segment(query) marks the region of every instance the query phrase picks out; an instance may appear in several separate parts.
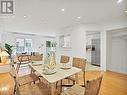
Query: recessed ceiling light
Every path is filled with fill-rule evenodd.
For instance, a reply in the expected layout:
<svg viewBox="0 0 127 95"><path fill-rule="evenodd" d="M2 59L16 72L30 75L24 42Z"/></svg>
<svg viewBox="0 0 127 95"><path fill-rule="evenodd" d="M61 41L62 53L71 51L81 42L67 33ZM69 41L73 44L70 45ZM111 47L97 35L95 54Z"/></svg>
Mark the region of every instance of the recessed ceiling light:
<svg viewBox="0 0 127 95"><path fill-rule="evenodd" d="M25 15L22 17L26 18L28 16Z"/></svg>
<svg viewBox="0 0 127 95"><path fill-rule="evenodd" d="M80 15L79 17L78 15L77 19L81 19Z"/></svg>
<svg viewBox="0 0 127 95"><path fill-rule="evenodd" d="M64 10L66 9L61 9L62 12L66 11Z"/></svg>
<svg viewBox="0 0 127 95"><path fill-rule="evenodd" d="M124 0L117 0L117 2L118 4L122 2Z"/></svg>
<svg viewBox="0 0 127 95"><path fill-rule="evenodd" d="M126 13L127 13L127 11L123 11Z"/></svg>

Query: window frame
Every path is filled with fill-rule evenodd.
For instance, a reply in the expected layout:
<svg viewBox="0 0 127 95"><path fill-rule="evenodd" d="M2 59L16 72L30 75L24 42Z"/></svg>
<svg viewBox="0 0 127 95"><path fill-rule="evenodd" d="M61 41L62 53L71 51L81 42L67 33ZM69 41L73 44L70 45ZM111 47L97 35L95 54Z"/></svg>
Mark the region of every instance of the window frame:
<svg viewBox="0 0 127 95"><path fill-rule="evenodd" d="M15 42L16 46L16 53L25 53L25 52L29 53L33 52L33 39L29 38L17 38L15 39L16 43ZM17 44L18 40L17 42L18 39L23 40L24 40L23 44L24 42L24 45L22 45L23 49L22 51L18 50L17 52ZM27 50L28 47L26 47L26 43L27 41L25 40L30 39L32 43L31 44L31 51L27 51L30 49Z"/></svg>

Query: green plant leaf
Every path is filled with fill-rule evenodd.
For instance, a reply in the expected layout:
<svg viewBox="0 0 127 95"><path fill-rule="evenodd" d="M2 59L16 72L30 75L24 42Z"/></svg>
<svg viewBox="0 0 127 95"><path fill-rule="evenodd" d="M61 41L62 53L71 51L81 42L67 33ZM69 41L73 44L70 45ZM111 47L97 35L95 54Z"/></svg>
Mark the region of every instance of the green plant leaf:
<svg viewBox="0 0 127 95"><path fill-rule="evenodd" d="M6 50L5 51L11 56L12 51L12 47L14 47L8 44L6 42L5 45Z"/></svg>

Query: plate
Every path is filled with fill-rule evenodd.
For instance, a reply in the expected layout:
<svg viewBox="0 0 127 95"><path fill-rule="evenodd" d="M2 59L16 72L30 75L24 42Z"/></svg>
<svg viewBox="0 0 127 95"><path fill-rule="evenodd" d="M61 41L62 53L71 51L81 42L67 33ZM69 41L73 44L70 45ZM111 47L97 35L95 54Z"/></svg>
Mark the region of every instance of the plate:
<svg viewBox="0 0 127 95"><path fill-rule="evenodd" d="M70 67L62 67L60 68L66 70L71 69L71 65Z"/></svg>
<svg viewBox="0 0 127 95"><path fill-rule="evenodd" d="M43 70L43 74L47 75L51 75L56 73L56 70L48 71L47 73L46 69L44 72Z"/></svg>
<svg viewBox="0 0 127 95"><path fill-rule="evenodd" d="M68 64L64 65L59 66L61 67L59 68L64 69L66 70L67 69L71 69L72 66Z"/></svg>

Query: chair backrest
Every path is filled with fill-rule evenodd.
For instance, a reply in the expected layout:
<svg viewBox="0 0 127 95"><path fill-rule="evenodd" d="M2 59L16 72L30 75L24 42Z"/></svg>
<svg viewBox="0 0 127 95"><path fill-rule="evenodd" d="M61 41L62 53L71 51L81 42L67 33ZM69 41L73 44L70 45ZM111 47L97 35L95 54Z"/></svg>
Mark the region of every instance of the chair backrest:
<svg viewBox="0 0 127 95"><path fill-rule="evenodd" d="M85 71L86 63L86 59L82 58L73 57L73 64L71 64L75 67L82 69L83 73L83 80L84 84L82 85L84 88L85 84Z"/></svg>
<svg viewBox="0 0 127 95"><path fill-rule="evenodd" d="M40 55L31 56L31 60L34 61L43 61L43 55L44 54Z"/></svg>
<svg viewBox="0 0 127 95"><path fill-rule="evenodd" d="M31 55L27 55L23 54L18 56L18 61L21 62L31 62Z"/></svg>
<svg viewBox="0 0 127 95"><path fill-rule="evenodd" d="M60 61L60 63L68 63L70 59L70 58L71 57L62 55Z"/></svg>
<svg viewBox="0 0 127 95"><path fill-rule="evenodd" d="M85 71L86 63L86 59L82 58L73 57L73 66L81 69L84 71Z"/></svg>
<svg viewBox="0 0 127 95"><path fill-rule="evenodd" d="M87 88L85 90L85 94L83 95L99 95L99 92L102 80L103 76L101 73L101 76L93 80L89 81L88 80L85 88Z"/></svg>

